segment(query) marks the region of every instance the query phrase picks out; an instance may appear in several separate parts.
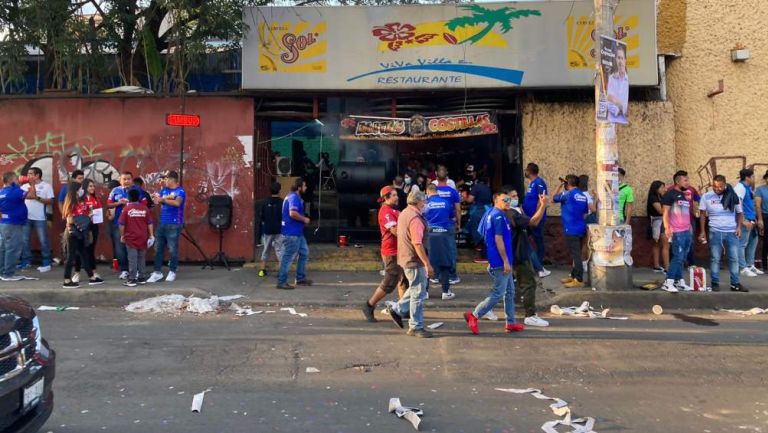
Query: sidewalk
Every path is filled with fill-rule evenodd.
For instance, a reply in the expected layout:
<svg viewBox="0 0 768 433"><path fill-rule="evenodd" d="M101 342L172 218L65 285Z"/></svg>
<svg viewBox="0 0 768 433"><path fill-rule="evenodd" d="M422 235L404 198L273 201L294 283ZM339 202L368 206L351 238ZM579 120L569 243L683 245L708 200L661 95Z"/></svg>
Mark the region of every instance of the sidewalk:
<svg viewBox="0 0 768 433"><path fill-rule="evenodd" d="M133 288L123 287L116 274L102 266L101 272L107 283L94 287L84 285L79 289L61 289L63 267L55 267L50 273L42 274L28 270L24 275L41 278L37 281L0 282L0 293L21 296L36 305L49 305L121 307L130 302L158 295L175 293L200 296L241 294L247 297L244 303L276 304L291 306L357 307L367 300L380 281L378 271L309 271L309 277L316 283L311 287L302 287L292 291L276 290L274 273L260 279L255 269L243 268L204 270L199 266L182 266L174 283L161 282ZM584 300L597 307L643 312L647 312L655 303L666 309L705 309L724 308L743 309L768 307L768 275L754 278L743 278L743 284L751 293L734 293L727 290L717 293L687 293L671 294L659 290L649 291L641 290L600 292L582 289L566 289L558 282L569 270L562 268L552 268L552 275L541 280L542 286L537 293L537 302L542 310L554 304L565 306L580 305ZM458 296L452 301L441 301L438 287L431 287L427 308L471 308L486 296L490 287L488 275L464 273L460 271L461 283L452 288ZM654 281L662 281L664 276L645 269L634 269L634 286Z"/></svg>

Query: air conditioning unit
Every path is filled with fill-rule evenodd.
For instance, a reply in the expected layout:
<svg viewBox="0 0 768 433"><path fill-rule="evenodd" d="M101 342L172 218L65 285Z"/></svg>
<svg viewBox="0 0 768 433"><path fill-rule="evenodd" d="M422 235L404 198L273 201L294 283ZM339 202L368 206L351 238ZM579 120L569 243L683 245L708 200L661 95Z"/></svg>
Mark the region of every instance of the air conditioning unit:
<svg viewBox="0 0 768 433"><path fill-rule="evenodd" d="M276 170L278 176L291 176L291 159L287 157L277 157L276 162Z"/></svg>

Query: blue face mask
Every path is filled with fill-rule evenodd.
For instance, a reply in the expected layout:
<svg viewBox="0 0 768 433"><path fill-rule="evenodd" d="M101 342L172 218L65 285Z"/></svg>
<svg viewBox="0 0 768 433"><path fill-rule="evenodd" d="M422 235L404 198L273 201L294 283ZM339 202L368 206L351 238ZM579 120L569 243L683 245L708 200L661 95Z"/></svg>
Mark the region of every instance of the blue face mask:
<svg viewBox="0 0 768 433"><path fill-rule="evenodd" d="M519 199L509 199L509 203L510 207L515 208L519 206Z"/></svg>

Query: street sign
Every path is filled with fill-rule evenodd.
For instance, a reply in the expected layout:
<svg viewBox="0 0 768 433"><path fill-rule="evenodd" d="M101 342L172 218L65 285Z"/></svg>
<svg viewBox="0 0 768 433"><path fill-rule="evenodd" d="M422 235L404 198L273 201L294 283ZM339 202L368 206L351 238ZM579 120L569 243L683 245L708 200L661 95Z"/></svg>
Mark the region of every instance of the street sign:
<svg viewBox="0 0 768 433"><path fill-rule="evenodd" d="M171 126L188 127L199 127L201 122L199 115L185 114L175 114L171 113L167 114L166 121L167 125Z"/></svg>

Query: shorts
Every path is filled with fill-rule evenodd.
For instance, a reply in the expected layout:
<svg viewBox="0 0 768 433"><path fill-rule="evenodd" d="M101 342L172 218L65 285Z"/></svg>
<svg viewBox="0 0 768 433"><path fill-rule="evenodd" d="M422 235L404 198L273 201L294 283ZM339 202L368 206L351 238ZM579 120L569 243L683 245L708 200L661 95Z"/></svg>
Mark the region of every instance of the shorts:
<svg viewBox="0 0 768 433"><path fill-rule="evenodd" d="M384 271L385 271L384 277L379 287L383 291L388 294L393 292L398 286L402 286L406 290L408 286L408 282L405 276L403 268L397 264L397 256L390 256L388 257L382 257L385 267Z"/></svg>
<svg viewBox="0 0 768 433"><path fill-rule="evenodd" d="M262 241L263 247L261 255L261 261L266 261L268 258L270 246L277 252L277 246L276 242L279 235L277 234L266 234L262 236Z"/></svg>
<svg viewBox="0 0 768 433"><path fill-rule="evenodd" d="M651 232L653 240L658 242L661 238L661 236L664 232L663 221L663 217L650 217L651 221Z"/></svg>

